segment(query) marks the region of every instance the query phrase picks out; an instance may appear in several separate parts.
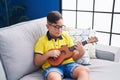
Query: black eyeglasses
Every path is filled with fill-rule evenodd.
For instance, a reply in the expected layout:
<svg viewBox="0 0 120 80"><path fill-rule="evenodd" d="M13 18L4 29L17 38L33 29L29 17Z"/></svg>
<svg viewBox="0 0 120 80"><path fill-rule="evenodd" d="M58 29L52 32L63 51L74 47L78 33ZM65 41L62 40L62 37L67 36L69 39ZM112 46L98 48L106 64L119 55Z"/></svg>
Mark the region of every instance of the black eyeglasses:
<svg viewBox="0 0 120 80"><path fill-rule="evenodd" d="M60 25L56 25L48 24L50 25L56 29L64 29L65 27L65 25L59 26Z"/></svg>

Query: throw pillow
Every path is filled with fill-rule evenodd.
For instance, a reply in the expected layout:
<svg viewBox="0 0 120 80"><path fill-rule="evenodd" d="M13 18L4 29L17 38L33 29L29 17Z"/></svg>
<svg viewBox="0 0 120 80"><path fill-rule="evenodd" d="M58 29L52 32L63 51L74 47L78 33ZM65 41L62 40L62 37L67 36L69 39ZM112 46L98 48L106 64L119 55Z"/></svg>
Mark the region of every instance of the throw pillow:
<svg viewBox="0 0 120 80"><path fill-rule="evenodd" d="M85 52L85 54L81 57L83 58L81 58L76 61L77 63L85 65L90 64L90 57L88 53L88 49L86 47Z"/></svg>
<svg viewBox="0 0 120 80"><path fill-rule="evenodd" d="M70 33L70 35L76 45L76 42L80 41L81 42L86 40L90 37L96 36L95 35L95 31L90 28L84 29L78 28L80 29L66 28L65 30L69 35ZM76 61L79 63L84 64L90 64L90 58L96 58L95 53L95 44L90 44L92 43L84 45L85 51L86 49L85 55L83 55L83 57Z"/></svg>

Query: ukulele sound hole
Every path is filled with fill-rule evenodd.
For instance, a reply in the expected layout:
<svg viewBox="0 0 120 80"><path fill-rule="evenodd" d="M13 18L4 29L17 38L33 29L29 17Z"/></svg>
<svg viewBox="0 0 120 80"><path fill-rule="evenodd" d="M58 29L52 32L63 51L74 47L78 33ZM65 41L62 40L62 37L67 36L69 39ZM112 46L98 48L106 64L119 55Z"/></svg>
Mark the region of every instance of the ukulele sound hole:
<svg viewBox="0 0 120 80"><path fill-rule="evenodd" d="M65 55L66 53L63 49L61 52L61 55Z"/></svg>

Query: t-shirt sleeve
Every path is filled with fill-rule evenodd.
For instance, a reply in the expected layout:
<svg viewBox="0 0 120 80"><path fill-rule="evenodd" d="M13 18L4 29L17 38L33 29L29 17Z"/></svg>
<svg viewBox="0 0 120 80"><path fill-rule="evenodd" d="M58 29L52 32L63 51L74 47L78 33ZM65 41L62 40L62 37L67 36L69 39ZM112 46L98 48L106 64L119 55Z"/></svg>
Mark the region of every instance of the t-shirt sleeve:
<svg viewBox="0 0 120 80"><path fill-rule="evenodd" d="M44 48L43 43L41 39L39 39L36 43L34 48L34 52L37 53L43 54Z"/></svg>

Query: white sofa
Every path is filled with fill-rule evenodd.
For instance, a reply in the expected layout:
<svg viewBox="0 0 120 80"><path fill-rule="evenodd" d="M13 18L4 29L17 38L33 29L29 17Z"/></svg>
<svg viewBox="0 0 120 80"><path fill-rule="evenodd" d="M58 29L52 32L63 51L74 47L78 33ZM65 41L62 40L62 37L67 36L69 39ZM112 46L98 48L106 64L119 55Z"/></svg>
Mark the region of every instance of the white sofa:
<svg viewBox="0 0 120 80"><path fill-rule="evenodd" d="M33 20L16 24L8 27L2 28L0 30L0 80L44 80L43 77L41 68L36 67L33 62L34 52L33 53L34 45L35 43L40 36L44 34L47 30L45 26L46 20L46 18L42 18L34 20ZM87 65L90 69L90 80L120 80L120 75L119 77L120 71L120 65L119 61L120 57L120 49L119 47L115 47L103 45L98 44L96 47L96 53L97 59L91 59L91 65ZM70 79L63 79L66 80L72 80Z"/></svg>

